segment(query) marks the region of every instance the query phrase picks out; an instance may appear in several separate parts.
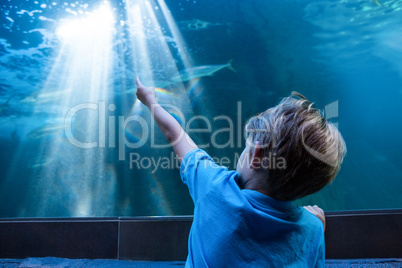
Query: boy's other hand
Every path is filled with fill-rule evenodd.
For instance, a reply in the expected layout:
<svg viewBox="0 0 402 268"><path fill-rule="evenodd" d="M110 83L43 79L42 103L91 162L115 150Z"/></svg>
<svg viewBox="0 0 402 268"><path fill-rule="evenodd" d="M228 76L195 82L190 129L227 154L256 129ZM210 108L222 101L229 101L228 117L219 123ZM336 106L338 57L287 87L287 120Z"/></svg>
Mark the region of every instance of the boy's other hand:
<svg viewBox="0 0 402 268"><path fill-rule="evenodd" d="M308 205L310 206L302 206L311 213L318 217L322 222L324 227L324 231L325 231L326 223L324 211L316 205L312 206Z"/></svg>
<svg viewBox="0 0 402 268"><path fill-rule="evenodd" d="M148 107L152 104L156 102L155 89L154 87L145 87L140 81L138 77L137 76L136 82L137 86L137 90L136 94L138 99L144 104Z"/></svg>

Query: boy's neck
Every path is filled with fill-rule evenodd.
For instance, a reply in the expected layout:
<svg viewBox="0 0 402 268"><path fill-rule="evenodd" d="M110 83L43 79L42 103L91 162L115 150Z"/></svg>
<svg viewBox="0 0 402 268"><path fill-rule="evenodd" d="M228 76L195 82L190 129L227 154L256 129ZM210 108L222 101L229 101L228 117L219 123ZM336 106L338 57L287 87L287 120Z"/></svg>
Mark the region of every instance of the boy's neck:
<svg viewBox="0 0 402 268"><path fill-rule="evenodd" d="M271 197L270 194L268 187L263 187L261 182L262 181L258 179L258 176L254 177L252 178L254 179L248 179L243 186L244 189L254 190L259 192L267 196Z"/></svg>

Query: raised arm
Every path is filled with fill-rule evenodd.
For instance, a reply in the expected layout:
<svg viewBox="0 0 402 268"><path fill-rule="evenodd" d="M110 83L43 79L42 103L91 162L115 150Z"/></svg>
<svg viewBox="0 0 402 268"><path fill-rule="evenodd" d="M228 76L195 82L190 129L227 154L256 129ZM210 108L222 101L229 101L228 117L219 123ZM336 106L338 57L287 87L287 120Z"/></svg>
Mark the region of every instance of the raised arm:
<svg viewBox="0 0 402 268"><path fill-rule="evenodd" d="M172 146L181 164L181 162L186 154L190 151L198 148L197 146L180 125L166 110L157 103L155 95L155 87L147 87L143 86L138 78L137 78L136 82L137 86L137 92L136 94L139 100L150 109L151 113L155 120L158 126L168 141Z"/></svg>

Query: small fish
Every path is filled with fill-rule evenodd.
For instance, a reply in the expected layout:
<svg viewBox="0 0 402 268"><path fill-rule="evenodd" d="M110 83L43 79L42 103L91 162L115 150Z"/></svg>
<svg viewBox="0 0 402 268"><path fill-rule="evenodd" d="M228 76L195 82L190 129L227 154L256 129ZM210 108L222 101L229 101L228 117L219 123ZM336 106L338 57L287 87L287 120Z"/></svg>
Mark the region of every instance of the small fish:
<svg viewBox="0 0 402 268"><path fill-rule="evenodd" d="M39 158L35 159L28 164L28 168L32 168L33 169L43 167L45 167L52 163L55 159L52 158L42 159L38 157Z"/></svg>
<svg viewBox="0 0 402 268"><path fill-rule="evenodd" d="M39 138L51 135L54 135L64 130L65 126L64 124L47 124L35 129L28 133L28 138L33 139L39 139Z"/></svg>
<svg viewBox="0 0 402 268"><path fill-rule="evenodd" d="M224 23L213 23L197 19L193 19L192 21L182 21L178 23L181 25L182 30L187 30L191 31L200 30L206 29L212 26L217 26L224 25Z"/></svg>
<svg viewBox="0 0 402 268"><path fill-rule="evenodd" d="M212 65L200 66L186 69L182 71L176 76L172 78L172 82L184 82L199 78L206 76L211 76L216 72L222 69L227 68L228 68L234 72L238 72L231 66L232 60L230 60L227 64L219 65Z"/></svg>
<svg viewBox="0 0 402 268"><path fill-rule="evenodd" d="M379 0L373 0L373 2L377 4L378 6L382 6L381 5L378 1Z"/></svg>

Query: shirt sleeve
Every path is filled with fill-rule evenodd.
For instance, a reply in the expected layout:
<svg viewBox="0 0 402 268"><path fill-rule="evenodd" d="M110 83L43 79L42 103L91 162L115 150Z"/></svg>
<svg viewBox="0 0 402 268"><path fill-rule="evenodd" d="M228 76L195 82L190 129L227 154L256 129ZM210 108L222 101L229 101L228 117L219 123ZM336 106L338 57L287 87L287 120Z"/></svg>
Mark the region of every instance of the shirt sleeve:
<svg viewBox="0 0 402 268"><path fill-rule="evenodd" d="M195 204L209 191L213 188L215 183L219 182L221 180L227 179L233 175L236 171L230 171L225 167L217 165L214 161L204 150L200 149L195 149L186 154L181 164L180 169L180 173L182 181L187 185L191 196Z"/></svg>

